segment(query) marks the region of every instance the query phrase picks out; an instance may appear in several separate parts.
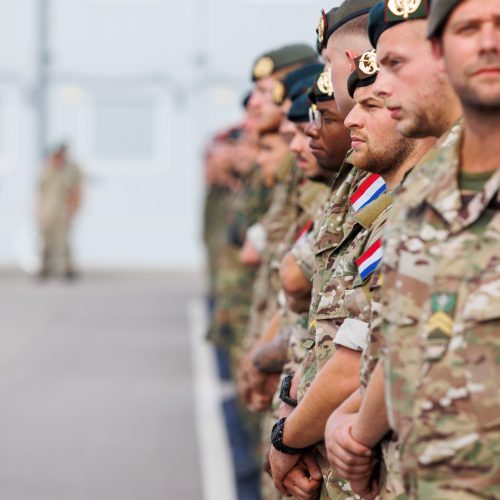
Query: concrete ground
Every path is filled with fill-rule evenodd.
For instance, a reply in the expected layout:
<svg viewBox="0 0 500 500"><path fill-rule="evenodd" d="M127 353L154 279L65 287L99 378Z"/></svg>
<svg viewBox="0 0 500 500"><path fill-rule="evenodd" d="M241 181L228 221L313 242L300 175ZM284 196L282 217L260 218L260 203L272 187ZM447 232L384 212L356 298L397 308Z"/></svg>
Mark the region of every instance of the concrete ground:
<svg viewBox="0 0 500 500"><path fill-rule="evenodd" d="M188 319L188 305L196 296L200 304L200 277L159 273L120 274L90 273L74 284L51 281L45 284L37 283L17 272L0 272L0 500L197 500L204 497L196 424L194 385Z"/></svg>

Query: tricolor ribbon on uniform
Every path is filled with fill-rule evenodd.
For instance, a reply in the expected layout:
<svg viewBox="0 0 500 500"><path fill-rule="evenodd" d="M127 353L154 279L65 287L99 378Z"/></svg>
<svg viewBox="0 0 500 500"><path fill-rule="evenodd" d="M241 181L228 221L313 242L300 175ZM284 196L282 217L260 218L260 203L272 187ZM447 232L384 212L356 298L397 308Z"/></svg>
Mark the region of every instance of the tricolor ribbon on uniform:
<svg viewBox="0 0 500 500"><path fill-rule="evenodd" d="M379 239L370 246L356 262L358 269L360 275L363 280L372 274L377 268L381 261L383 257L383 252L382 239Z"/></svg>
<svg viewBox="0 0 500 500"><path fill-rule="evenodd" d="M387 188L384 180L379 174L371 174L368 178L364 180L356 191L352 196L350 200L352 206L356 212L357 212L373 201L386 192Z"/></svg>

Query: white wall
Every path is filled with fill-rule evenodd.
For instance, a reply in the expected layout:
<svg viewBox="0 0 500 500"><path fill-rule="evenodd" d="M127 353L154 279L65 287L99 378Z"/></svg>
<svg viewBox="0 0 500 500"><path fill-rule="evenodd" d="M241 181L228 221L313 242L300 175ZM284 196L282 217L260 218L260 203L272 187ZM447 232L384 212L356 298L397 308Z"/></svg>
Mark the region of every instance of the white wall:
<svg viewBox="0 0 500 500"><path fill-rule="evenodd" d="M201 265L203 254L199 241L199 224L203 185L199 157L205 140L217 129L239 119L241 97L250 87L249 76L252 62L259 53L289 42L314 42L314 32L321 8L331 8L317 0L89 0L51 0L50 41L49 144L67 139L87 174L85 205L78 223L75 238L79 261L83 267L195 267ZM0 0L0 266L28 260L34 240L32 218L33 188L37 174L34 93L37 43L36 0Z"/></svg>

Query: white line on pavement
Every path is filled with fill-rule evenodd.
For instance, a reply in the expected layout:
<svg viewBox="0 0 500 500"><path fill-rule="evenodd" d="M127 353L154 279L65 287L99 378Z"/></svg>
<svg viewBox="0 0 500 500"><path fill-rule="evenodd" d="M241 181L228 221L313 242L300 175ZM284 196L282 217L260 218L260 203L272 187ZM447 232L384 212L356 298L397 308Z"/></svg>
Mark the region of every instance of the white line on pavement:
<svg viewBox="0 0 500 500"><path fill-rule="evenodd" d="M221 401L227 393L227 387L220 383L217 374L213 349L204 338L207 324L206 311L202 300L193 300L188 306L188 311L190 338L194 377L195 409L195 421L197 430L200 453L200 459L204 500L236 500L236 492L233 477L233 469L221 406Z"/></svg>

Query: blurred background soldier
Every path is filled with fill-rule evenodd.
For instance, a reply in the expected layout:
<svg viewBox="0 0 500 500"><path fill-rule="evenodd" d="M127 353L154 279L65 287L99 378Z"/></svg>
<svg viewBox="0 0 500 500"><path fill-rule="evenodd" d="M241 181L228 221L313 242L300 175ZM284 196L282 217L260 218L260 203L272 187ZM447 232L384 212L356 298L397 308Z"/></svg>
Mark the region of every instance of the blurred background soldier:
<svg viewBox="0 0 500 500"><path fill-rule="evenodd" d="M54 149L49 156L40 176L38 186L38 219L41 241L41 267L38 275L43 279L54 273L61 274L69 280L75 277L75 270L73 264L69 239L72 223L81 204L81 192L82 176L80 170L69 158L67 145L63 144Z"/></svg>

